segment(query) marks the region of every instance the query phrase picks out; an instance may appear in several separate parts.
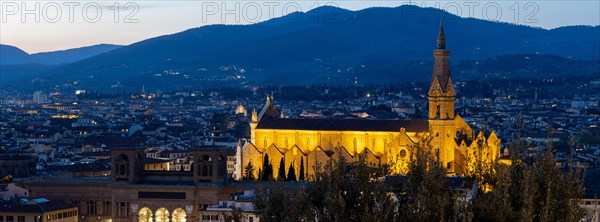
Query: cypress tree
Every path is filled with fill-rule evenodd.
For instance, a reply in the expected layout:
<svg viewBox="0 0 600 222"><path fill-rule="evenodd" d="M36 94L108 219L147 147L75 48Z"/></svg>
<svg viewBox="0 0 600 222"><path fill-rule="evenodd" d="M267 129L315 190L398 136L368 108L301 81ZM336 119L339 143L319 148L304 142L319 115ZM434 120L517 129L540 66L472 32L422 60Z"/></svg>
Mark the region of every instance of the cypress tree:
<svg viewBox="0 0 600 222"><path fill-rule="evenodd" d="M270 176L269 173L268 169L270 164L268 154L265 154L263 162L263 167L261 180L264 181L268 181Z"/></svg>
<svg viewBox="0 0 600 222"><path fill-rule="evenodd" d="M287 176L287 181L297 181L296 178L295 169L293 165L293 163L291 163L289 169Z"/></svg>
<svg viewBox="0 0 600 222"><path fill-rule="evenodd" d="M243 179L247 181L255 181L254 176L253 171L254 173L254 167L252 163L253 162L247 162L249 163L245 166L244 175ZM259 171L259 178L260 176L260 169Z"/></svg>
<svg viewBox="0 0 600 222"><path fill-rule="evenodd" d="M258 180L262 180L263 178L263 174L261 169L259 169L258 174Z"/></svg>
<svg viewBox="0 0 600 222"><path fill-rule="evenodd" d="M273 167L271 163L269 163L267 168L266 181L274 180L273 179Z"/></svg>
<svg viewBox="0 0 600 222"><path fill-rule="evenodd" d="M280 161L278 172L278 178L276 178L280 181L285 181L286 177L285 172L285 163L283 157L282 157Z"/></svg>
<svg viewBox="0 0 600 222"><path fill-rule="evenodd" d="M304 166L303 157L301 157L300 167L299 174L299 179L297 180L302 181L304 181L305 180L304 175L305 174L304 170Z"/></svg>

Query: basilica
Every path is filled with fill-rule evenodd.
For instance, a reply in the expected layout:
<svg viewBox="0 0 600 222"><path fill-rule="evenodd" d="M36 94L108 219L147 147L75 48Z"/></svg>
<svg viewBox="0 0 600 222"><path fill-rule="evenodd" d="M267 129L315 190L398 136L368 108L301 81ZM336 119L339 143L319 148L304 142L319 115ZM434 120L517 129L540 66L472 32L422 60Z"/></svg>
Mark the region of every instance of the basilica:
<svg viewBox="0 0 600 222"><path fill-rule="evenodd" d="M352 162L362 158L369 164L375 166L388 165L394 175L407 173L408 164L415 149L430 149L449 174L465 175L476 161L491 163L500 157L500 140L493 131L475 132L459 115L455 114L455 93L448 60L450 53L446 48L446 41L442 24L440 26L437 47L433 52L435 60L428 96L428 119L420 120L382 120L360 119L305 119L281 118L274 106L272 97L267 97L266 103L260 112L253 111L250 125L251 133L249 141L240 145L238 151L239 162L237 175L241 175L245 165L252 164L254 177L258 176L260 170L267 161L272 167L273 172L279 172L279 168L284 167L287 176L293 170L294 175L306 174L302 178L310 178L320 166L332 159L342 159L348 162Z"/></svg>
<svg viewBox="0 0 600 222"><path fill-rule="evenodd" d="M361 158L374 167L388 165L394 175L407 173L407 166L416 149L433 149L438 161L446 167L448 174L466 175L476 161L489 163L498 159L500 152L500 142L494 132L476 132L459 116L455 114L455 95L448 60L450 53L446 48L443 29L441 25L437 48L433 53L435 60L431 86L429 90L429 118L424 120L319 119L303 119L281 118L274 106L272 97L268 97L262 110L252 112L250 126L250 140L239 144L235 150L228 146L202 145L190 149L193 164L188 170L176 171L159 171L146 168L147 147L128 145L110 147L110 175L98 177L65 177L51 174L15 179L17 185L29 191L29 195L72 203L79 207L79 216L77 221L126 222L132 221L153 222L220 221L219 216L209 210L209 205L231 198L232 194L240 193L255 188L257 183L231 180L233 174L239 180L246 170L257 179L264 164L270 165L273 172L280 172L280 168L284 170L286 175L297 175L299 179L309 180L329 161L337 159L352 162ZM230 166L234 166L236 172L230 173ZM247 221L254 221L255 216L249 216ZM239 109L239 113L245 113L245 109ZM272 173L275 178L280 174ZM254 168L246 167L251 164Z"/></svg>

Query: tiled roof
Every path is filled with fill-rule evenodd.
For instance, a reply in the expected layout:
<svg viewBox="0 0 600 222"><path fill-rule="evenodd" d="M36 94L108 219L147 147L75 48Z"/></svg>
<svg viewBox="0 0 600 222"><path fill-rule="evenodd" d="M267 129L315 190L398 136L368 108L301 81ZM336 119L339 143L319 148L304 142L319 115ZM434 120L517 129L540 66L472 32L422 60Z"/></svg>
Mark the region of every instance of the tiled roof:
<svg viewBox="0 0 600 222"><path fill-rule="evenodd" d="M429 130L428 120L379 120L357 119L301 119L279 118L273 118L266 116L261 119L256 128L259 129L279 129L302 130L338 131L385 131L398 132L401 128L405 128L407 132L425 132Z"/></svg>
<svg viewBox="0 0 600 222"><path fill-rule="evenodd" d="M144 163L147 164L152 164L163 163L170 162L170 160L159 159L150 157L146 157L145 159L144 157Z"/></svg>
<svg viewBox="0 0 600 222"><path fill-rule="evenodd" d="M66 209L71 208L75 208L78 206L73 204L65 202L57 201L50 201L41 203L31 204L23 204L16 201L12 201L8 202L3 202L0 206L0 212L14 212L33 213L38 212L40 213Z"/></svg>

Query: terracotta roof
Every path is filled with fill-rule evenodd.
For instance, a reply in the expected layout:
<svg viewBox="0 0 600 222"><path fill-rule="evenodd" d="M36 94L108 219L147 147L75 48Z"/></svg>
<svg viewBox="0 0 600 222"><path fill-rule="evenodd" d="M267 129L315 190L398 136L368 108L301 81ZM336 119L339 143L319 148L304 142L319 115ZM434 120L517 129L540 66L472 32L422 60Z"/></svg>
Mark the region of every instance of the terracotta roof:
<svg viewBox="0 0 600 222"><path fill-rule="evenodd" d="M256 128L259 129L279 129L302 130L334 131L383 131L398 132L402 127L406 129L407 132L424 132L429 130L428 120L380 120L358 119L301 119L279 118L271 118L266 116L261 119Z"/></svg>
<svg viewBox="0 0 600 222"><path fill-rule="evenodd" d="M50 201L41 203L33 204L22 204L15 201L6 202L0 205L0 212L6 212L25 213L30 212L28 213L39 212L39 213L46 212L51 212L51 211L67 209L71 208L75 208L78 206L73 204L65 202L55 201Z"/></svg>
<svg viewBox="0 0 600 222"><path fill-rule="evenodd" d="M144 158L144 163L147 164L151 164L164 163L171 162L171 160L158 159L156 158L155 158L148 157Z"/></svg>

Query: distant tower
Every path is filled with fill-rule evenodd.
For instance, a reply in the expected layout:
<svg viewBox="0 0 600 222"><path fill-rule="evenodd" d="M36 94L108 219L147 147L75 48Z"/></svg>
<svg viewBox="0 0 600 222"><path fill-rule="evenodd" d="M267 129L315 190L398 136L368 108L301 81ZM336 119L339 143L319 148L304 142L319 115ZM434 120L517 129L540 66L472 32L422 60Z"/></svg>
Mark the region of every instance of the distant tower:
<svg viewBox="0 0 600 222"><path fill-rule="evenodd" d="M439 162L450 172L455 172L454 153L455 139L456 130L454 106L455 97L455 93L452 82L451 77L448 59L450 51L446 50L446 41L442 23L440 22L439 34L437 42L437 48L433 52L435 60L432 77L432 80L428 95L429 115L429 124L432 135L432 140L431 144L435 144L433 148Z"/></svg>
<svg viewBox="0 0 600 222"><path fill-rule="evenodd" d="M438 119L442 120L447 119L454 119L454 108L455 94L452 82L451 77L448 59L450 51L446 50L446 40L442 24L440 23L440 28L437 43L437 48L433 52L435 60L431 84L428 95L429 97L429 119Z"/></svg>
<svg viewBox="0 0 600 222"><path fill-rule="evenodd" d="M124 147L110 147L111 155L111 166L112 176L113 182L133 183L139 183L143 180L142 176L144 169L145 147L139 147L133 146L129 147L128 146Z"/></svg>
<svg viewBox="0 0 600 222"><path fill-rule="evenodd" d="M251 133L250 138L252 143L255 143L255 129L258 124L258 114L256 110L257 109L253 109L251 117L250 125Z"/></svg>
<svg viewBox="0 0 600 222"><path fill-rule="evenodd" d="M37 91L35 92L34 92L32 101L33 101L34 104L42 104L47 102L47 96L41 91Z"/></svg>

